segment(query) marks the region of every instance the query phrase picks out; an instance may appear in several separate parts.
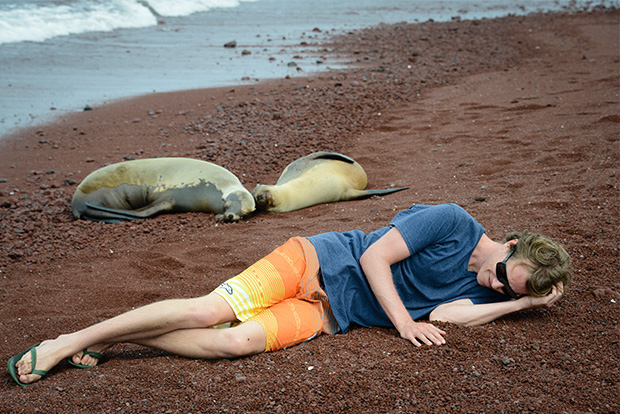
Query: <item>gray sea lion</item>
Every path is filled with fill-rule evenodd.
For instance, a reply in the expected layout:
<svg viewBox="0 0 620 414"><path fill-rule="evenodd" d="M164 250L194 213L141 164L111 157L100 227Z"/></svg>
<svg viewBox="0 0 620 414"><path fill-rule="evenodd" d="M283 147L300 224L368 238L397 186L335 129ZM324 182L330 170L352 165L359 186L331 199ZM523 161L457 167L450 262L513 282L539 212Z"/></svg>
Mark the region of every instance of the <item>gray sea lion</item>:
<svg viewBox="0 0 620 414"><path fill-rule="evenodd" d="M296 160L286 167L275 185L257 185L252 192L256 201L257 209L275 212L288 212L318 204L339 201L360 199L378 195L384 195L407 189L407 187L379 190L364 190L367 184L367 176L364 170L355 160L342 154L326 152L317 152Z"/></svg>
<svg viewBox="0 0 620 414"><path fill-rule="evenodd" d="M231 172L220 166L209 162L188 158L155 158L116 163L94 171L81 182L74 195L72 202L73 215L77 219L86 219L95 221L116 222L148 218L165 212L215 212L217 220L238 221L255 210L255 202L251 194Z"/></svg>

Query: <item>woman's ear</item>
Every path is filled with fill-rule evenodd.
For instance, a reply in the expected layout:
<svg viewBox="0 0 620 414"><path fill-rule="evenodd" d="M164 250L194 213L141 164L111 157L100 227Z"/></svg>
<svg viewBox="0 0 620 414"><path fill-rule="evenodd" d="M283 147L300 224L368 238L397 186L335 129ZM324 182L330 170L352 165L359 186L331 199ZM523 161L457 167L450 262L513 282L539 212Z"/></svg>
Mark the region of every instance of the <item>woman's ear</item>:
<svg viewBox="0 0 620 414"><path fill-rule="evenodd" d="M514 239L507 241L505 244L505 246L511 248L509 249L514 249L515 247L518 243L518 239Z"/></svg>

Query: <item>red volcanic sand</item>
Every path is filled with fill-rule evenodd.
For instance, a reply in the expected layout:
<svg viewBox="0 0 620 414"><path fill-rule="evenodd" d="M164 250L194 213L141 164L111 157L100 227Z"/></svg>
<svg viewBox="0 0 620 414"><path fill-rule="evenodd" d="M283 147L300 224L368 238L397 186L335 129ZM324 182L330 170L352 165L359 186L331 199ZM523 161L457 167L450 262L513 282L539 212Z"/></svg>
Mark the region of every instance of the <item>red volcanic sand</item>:
<svg viewBox="0 0 620 414"><path fill-rule="evenodd" d="M0 143L0 277L2 301L0 331L3 360L36 342L75 330L155 300L203 295L292 236L355 229L369 231L385 225L394 213L414 203L458 202L483 224L492 238L501 239L508 230L527 228L561 241L574 261L574 285L553 309L522 312L478 328L440 324L447 332L446 346L415 348L392 329L355 328L345 335L324 336L287 350L235 360L191 360L129 344L112 347L98 368L79 371L62 362L35 386L19 388L5 372L0 383L0 412L15 413L117 412L182 413L217 412L495 412L618 413L620 264L618 249L620 132L619 73L619 13L614 9L586 13L538 15L477 21L383 25L336 38L321 53L351 59L350 69L297 79L284 79L251 86L152 95L99 108L16 134ZM369 187L410 186L408 191L366 200L328 204L284 214L259 214L239 224L217 224L211 214L180 214L115 225L72 220L70 202L77 183L96 168L131 157L186 156L215 162L233 171L250 190L257 183L273 183L287 163L316 150L338 151L356 158L369 174Z"/></svg>

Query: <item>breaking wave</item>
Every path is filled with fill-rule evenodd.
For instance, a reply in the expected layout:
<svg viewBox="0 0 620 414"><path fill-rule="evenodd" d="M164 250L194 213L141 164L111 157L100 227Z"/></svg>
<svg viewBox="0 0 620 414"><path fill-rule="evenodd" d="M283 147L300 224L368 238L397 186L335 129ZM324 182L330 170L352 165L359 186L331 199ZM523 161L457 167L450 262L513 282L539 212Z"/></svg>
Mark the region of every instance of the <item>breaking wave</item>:
<svg viewBox="0 0 620 414"><path fill-rule="evenodd" d="M180 17L217 8L229 8L238 7L241 3L257 0L84 0L47 1L40 0L0 0L0 44L5 43L28 41L41 41L58 36L99 31L107 32L123 28L139 28L157 25L159 17Z"/></svg>

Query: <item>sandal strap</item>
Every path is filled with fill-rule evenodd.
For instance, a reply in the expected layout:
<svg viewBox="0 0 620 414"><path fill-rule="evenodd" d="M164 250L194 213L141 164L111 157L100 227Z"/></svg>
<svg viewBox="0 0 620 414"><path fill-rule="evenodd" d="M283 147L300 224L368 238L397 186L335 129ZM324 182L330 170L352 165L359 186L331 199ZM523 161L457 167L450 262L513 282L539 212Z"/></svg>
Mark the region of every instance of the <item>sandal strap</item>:
<svg viewBox="0 0 620 414"><path fill-rule="evenodd" d="M82 357L86 355L93 357L97 359L101 359L103 358L103 354L98 352L93 351L89 351L86 349L85 349L82 351L83 353Z"/></svg>
<svg viewBox="0 0 620 414"><path fill-rule="evenodd" d="M46 375L48 371L44 370L39 370L35 369L36 365L37 359L36 345L30 349L31 359L31 370L30 374L45 376Z"/></svg>

